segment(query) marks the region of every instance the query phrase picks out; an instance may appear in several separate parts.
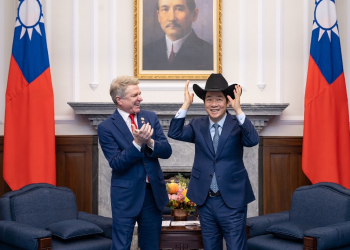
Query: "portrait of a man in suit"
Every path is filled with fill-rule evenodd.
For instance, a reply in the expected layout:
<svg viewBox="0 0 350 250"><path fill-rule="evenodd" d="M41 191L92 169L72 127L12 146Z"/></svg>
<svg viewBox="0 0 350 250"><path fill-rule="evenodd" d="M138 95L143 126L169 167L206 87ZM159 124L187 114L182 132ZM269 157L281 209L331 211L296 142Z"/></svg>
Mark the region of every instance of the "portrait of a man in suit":
<svg viewBox="0 0 350 250"><path fill-rule="evenodd" d="M196 4L195 0L158 0L154 7L157 12L157 20L163 32L162 36L158 39L144 44L143 49L143 70L213 70L213 45L199 37L196 32L192 27L193 23L197 21L200 11Z"/></svg>

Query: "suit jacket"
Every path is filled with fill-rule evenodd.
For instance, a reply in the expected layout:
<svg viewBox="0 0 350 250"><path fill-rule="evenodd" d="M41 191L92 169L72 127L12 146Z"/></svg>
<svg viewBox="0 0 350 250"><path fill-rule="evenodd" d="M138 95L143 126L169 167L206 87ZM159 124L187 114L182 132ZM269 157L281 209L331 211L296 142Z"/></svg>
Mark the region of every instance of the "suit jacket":
<svg viewBox="0 0 350 250"><path fill-rule="evenodd" d="M158 40L147 45L143 49L143 70L214 70L213 65L213 46L207 42L201 39L192 30L192 32L182 45L171 64L168 62L166 42L165 36Z"/></svg>
<svg viewBox="0 0 350 250"><path fill-rule="evenodd" d="M163 173L159 163L158 158L165 159L171 157L172 149L163 132L156 113L142 110L137 114L137 118L139 129L142 125L141 116L146 124L148 121L154 130L152 137L154 141L154 151L148 148L146 144L142 145L141 152L134 146L132 142L134 138L127 125L117 110L98 126L98 131L99 141L104 154L112 169L111 192L111 200L113 212L123 217L129 217L136 216L141 210L144 201L146 185L145 179L148 174L157 206L161 211L169 201Z"/></svg>
<svg viewBox="0 0 350 250"><path fill-rule="evenodd" d="M216 154L215 155L212 140L209 129L209 116L192 119L188 125L184 126L185 118L176 119L172 119L168 134L169 137L178 140L195 143L195 157L189 186L187 194L189 199L198 205L202 205L206 200L212 179L212 175L215 171L218 185L223 199L227 206L233 208L242 207L255 199L251 185L243 161L243 146L250 147L257 145L259 141L259 136L250 120L246 116L244 124L239 125L236 117L231 115L227 111L227 116L222 129Z"/></svg>

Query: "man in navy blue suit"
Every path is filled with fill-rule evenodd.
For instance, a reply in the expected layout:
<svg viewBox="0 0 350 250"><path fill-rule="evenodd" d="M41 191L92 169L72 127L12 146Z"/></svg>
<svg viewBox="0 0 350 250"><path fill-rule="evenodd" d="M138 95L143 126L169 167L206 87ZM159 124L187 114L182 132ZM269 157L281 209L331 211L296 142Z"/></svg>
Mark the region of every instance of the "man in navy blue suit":
<svg viewBox="0 0 350 250"><path fill-rule="evenodd" d="M185 118L187 111L193 102L194 93L190 94L188 90L189 80L185 87L185 100L181 108L171 123L168 134L170 138L195 144L195 157L187 195L189 199L197 204L205 250L221 250L223 236L229 250L247 250L246 227L247 204L255 199L251 185L243 161L243 146L250 147L257 145L259 141L259 136L253 125L243 112L240 105L241 86L234 84L229 86L222 74L212 74L208 79L204 90L194 83L193 89L197 96L204 101L204 106L208 116L192 119L189 124L184 126ZM227 110L231 102L236 115L232 116Z"/></svg>
<svg viewBox="0 0 350 250"><path fill-rule="evenodd" d="M159 163L158 158L166 159L171 156L172 150L163 132L157 116L154 112L145 111L140 109L140 104L142 100L141 93L138 86L138 79L127 76L122 76L113 80L110 89L110 94L117 107L114 113L98 126L99 141L104 154L112 169L111 190L111 197L113 224L112 240L113 244L111 250L123 250L130 249L135 223L138 222L139 238L139 245L141 250L158 250L162 218L162 210L169 201L163 174Z"/></svg>

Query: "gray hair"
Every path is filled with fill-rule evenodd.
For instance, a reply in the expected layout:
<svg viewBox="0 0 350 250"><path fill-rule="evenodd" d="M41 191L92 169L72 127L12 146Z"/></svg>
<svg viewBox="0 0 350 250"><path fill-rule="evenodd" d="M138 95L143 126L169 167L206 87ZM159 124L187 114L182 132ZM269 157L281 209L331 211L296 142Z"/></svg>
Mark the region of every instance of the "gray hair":
<svg viewBox="0 0 350 250"><path fill-rule="evenodd" d="M117 104L116 97L117 96L124 98L125 96L125 91L129 85L135 85L139 84L139 79L135 78L131 76L120 76L112 80L112 82L110 86L110 95L114 103Z"/></svg>

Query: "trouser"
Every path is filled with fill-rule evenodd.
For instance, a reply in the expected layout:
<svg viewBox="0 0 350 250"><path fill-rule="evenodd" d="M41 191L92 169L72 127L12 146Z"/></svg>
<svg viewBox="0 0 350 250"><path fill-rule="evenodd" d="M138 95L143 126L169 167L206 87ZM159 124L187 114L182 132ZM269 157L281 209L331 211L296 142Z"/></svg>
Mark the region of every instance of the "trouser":
<svg viewBox="0 0 350 250"><path fill-rule="evenodd" d="M208 197L204 205L198 206L199 217L201 225L204 247L205 250L223 250L222 242L224 237L226 242L227 250L247 250L246 226L247 206L236 208L230 208L223 202L222 196L212 197Z"/></svg>
<svg viewBox="0 0 350 250"><path fill-rule="evenodd" d="M136 221L138 224L138 233L139 244L140 250L152 250L159 249L159 242L161 230L162 216L162 211L158 209L152 190L153 189L146 189L145 193L145 197L142 209L138 215L134 217L120 217L119 218L117 214L113 214L113 230L112 239L113 243L111 249L112 250L129 250L131 245L135 223Z"/></svg>

